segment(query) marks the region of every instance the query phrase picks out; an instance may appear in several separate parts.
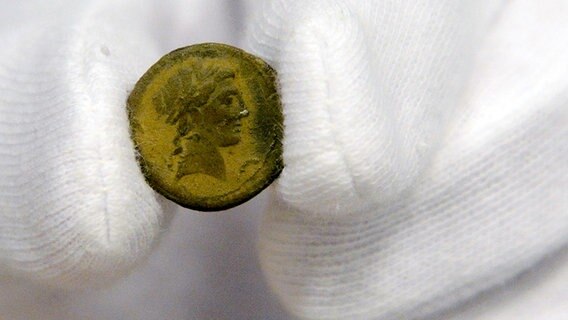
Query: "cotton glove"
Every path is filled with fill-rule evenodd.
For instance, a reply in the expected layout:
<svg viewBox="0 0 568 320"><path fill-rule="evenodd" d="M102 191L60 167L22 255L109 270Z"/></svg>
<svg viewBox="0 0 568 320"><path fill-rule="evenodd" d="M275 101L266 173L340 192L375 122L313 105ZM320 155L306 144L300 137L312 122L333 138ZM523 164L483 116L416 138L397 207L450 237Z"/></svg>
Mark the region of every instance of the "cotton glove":
<svg viewBox="0 0 568 320"><path fill-rule="evenodd" d="M277 184L277 196L264 220L260 237L260 257L267 278L287 309L302 319L413 319L435 314L513 278L566 245L568 241L568 36L568 3L558 0L505 2L436 0L402 1L312 1L274 0L265 2L249 29L248 46L278 69L285 119L284 158L286 166ZM567 309L558 307L559 313L546 315L546 319L565 319Z"/></svg>
<svg viewBox="0 0 568 320"><path fill-rule="evenodd" d="M169 50L198 40L195 23L200 24L199 13L206 1L181 2L177 1L110 1L65 1L22 4L17 19L7 15L0 37L2 45L0 52L0 276L16 276L62 288L72 288L103 285L118 278L133 268L149 253L172 214L171 205L166 205L145 182L135 159L134 146L130 139L125 105L129 91L148 67ZM208 32L198 31L206 38Z"/></svg>

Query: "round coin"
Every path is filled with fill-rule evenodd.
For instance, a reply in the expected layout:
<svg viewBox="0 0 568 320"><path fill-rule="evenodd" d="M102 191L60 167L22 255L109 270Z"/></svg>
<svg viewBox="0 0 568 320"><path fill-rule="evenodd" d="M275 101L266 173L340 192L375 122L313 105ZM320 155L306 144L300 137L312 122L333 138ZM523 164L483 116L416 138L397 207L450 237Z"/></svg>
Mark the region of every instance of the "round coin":
<svg viewBox="0 0 568 320"><path fill-rule="evenodd" d="M127 106L131 129L131 135L138 153L138 159L148 183L162 195L187 208L204 211L224 210L245 202L267 187L280 173L283 167L282 150L283 119L280 99L277 92L275 71L261 59L232 46L213 43L205 43L178 49L164 56L149 69L136 84L127 101Z"/></svg>

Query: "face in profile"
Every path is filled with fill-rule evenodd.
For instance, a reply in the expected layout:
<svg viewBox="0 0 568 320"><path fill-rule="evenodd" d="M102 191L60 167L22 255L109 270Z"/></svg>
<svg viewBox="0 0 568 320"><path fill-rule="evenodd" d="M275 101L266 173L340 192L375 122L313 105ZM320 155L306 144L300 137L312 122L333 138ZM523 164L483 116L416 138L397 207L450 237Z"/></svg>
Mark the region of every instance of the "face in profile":
<svg viewBox="0 0 568 320"><path fill-rule="evenodd" d="M213 144L219 147L225 147L237 144L241 138L241 119L248 114L248 110L244 106L241 95L232 85L213 97L212 101L205 105L202 112L203 120L202 130L207 139Z"/></svg>
<svg viewBox="0 0 568 320"><path fill-rule="evenodd" d="M242 118L249 115L235 82L235 75L234 71L197 65L191 69L182 69L168 80L164 88L155 95L153 100L156 111L165 118L167 124L177 126L177 135L173 141L174 147L171 168L176 171L176 178L180 179L185 176L200 173L224 180L226 176L225 164L218 147L227 147L238 144L241 139L241 132Z"/></svg>

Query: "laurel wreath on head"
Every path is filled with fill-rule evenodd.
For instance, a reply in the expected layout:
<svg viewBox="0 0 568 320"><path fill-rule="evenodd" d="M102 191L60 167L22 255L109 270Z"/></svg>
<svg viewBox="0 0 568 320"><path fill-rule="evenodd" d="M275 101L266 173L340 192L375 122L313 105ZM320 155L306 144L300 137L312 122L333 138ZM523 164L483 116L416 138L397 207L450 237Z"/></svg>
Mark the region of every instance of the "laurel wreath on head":
<svg viewBox="0 0 568 320"><path fill-rule="evenodd" d="M179 136L186 136L195 124L192 119L192 115L201 112L203 106L208 104L214 92L219 91L223 91L233 89L229 82L223 80L235 78L235 72L217 67L206 67L201 63L196 63L193 67L182 68L169 78L164 87L157 92L153 97L153 104L158 114L166 117L166 123L172 125L177 125L177 129Z"/></svg>

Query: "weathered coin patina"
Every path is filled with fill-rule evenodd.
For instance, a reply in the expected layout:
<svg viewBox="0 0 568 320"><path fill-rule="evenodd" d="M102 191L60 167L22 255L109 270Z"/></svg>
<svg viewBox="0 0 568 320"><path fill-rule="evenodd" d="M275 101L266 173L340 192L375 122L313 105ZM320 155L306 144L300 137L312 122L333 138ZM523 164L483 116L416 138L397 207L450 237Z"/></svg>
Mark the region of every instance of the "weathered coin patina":
<svg viewBox="0 0 568 320"><path fill-rule="evenodd" d="M280 99L276 87L276 75L274 70L262 60L237 48L222 44L206 43L178 49L164 56L148 70L136 84L127 101L132 137L138 152L140 165L149 184L159 193L185 207L203 211L223 210L241 204L256 195L271 183L282 171L282 115Z"/></svg>

